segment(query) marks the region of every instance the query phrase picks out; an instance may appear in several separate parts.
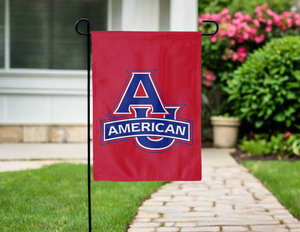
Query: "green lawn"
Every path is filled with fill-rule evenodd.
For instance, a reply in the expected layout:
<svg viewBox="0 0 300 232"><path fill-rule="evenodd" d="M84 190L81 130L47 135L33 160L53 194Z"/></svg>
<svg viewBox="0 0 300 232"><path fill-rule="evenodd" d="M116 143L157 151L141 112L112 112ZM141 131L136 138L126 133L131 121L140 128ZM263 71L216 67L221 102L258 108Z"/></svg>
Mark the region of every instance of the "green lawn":
<svg viewBox="0 0 300 232"><path fill-rule="evenodd" d="M63 163L41 168L42 169L0 173L0 225L1 231L81 231L88 231L87 204L87 188L86 165ZM154 191L166 182L116 182L102 181L92 183L92 223L93 231L116 232L125 230L137 211L137 207Z"/></svg>
<svg viewBox="0 0 300 232"><path fill-rule="evenodd" d="M264 161L266 162L258 161L248 161L242 163L245 167L249 169L277 198L283 205L287 207L292 214L300 220L300 161L295 162L277 161Z"/></svg>

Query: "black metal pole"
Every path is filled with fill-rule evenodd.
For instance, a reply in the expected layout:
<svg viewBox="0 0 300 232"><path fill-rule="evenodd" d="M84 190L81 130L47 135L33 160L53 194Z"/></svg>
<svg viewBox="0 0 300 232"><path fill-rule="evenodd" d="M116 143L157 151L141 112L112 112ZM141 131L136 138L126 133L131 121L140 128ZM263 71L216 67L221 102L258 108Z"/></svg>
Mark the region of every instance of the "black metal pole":
<svg viewBox="0 0 300 232"><path fill-rule="evenodd" d="M83 18L79 20L78 20L75 25L75 29L78 34L87 36L87 148L88 158L87 156L88 162L88 168L87 172L88 182L88 212L89 232L93 231L92 230L91 211L91 190L90 169L90 67L91 41L91 36L90 23L88 19ZM87 32L83 33L78 30L78 26L80 22L82 22L83 21L87 22Z"/></svg>

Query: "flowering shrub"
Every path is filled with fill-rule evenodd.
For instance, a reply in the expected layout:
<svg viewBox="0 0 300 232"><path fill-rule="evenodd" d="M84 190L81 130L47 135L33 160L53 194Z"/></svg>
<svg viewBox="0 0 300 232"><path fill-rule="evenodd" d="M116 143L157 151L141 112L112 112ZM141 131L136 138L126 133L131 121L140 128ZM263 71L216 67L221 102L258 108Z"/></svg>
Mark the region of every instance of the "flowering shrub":
<svg viewBox="0 0 300 232"><path fill-rule="evenodd" d="M281 37L285 35L291 35L298 34L299 32L298 26L300 26L300 15L293 12L284 12L280 15L272 11L267 4L255 7L256 16L252 17L248 14L243 14L240 12L236 12L233 17L229 14L229 10L225 8L219 14L202 14L199 19L199 23L202 24L203 20L214 20L220 23L220 27L219 32L215 35L210 37L209 40L203 41L203 57L204 79L203 84L207 87L211 86L217 75L221 81L229 77L232 71L236 69L247 57L249 53L251 53L256 49L263 46L266 42L275 37ZM209 30L209 28L200 27L201 31Z"/></svg>

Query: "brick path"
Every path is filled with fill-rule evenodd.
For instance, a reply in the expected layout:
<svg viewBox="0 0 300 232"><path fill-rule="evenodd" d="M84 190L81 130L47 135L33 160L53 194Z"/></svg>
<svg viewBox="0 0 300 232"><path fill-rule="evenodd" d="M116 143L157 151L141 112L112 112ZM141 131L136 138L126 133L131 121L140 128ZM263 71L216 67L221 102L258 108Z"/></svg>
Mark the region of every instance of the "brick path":
<svg viewBox="0 0 300 232"><path fill-rule="evenodd" d="M205 231L209 232L220 231L239 231L280 232L300 232L300 224L298 220L294 218L258 180L243 167L236 164L231 166L203 166L203 180L200 182L173 182L165 185L157 192L153 194L149 200L146 200L140 208L138 213L129 228L127 232L150 232L157 231L180 232Z"/></svg>

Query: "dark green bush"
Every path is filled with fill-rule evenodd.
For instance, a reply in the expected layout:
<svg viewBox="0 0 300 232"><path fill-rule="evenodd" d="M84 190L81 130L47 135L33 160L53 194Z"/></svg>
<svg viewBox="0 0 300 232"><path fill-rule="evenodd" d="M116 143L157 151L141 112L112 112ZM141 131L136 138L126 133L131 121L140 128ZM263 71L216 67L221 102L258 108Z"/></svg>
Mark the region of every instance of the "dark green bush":
<svg viewBox="0 0 300 232"><path fill-rule="evenodd" d="M249 155L254 156L263 156L270 155L271 153L271 149L269 145L266 140L247 140L245 137L241 142L240 149L248 153Z"/></svg>
<svg viewBox="0 0 300 232"><path fill-rule="evenodd" d="M240 149L246 152L251 156L265 156L274 154L280 157L287 156L295 155L300 156L300 134L293 134L289 135L285 134L278 134L277 136L273 135L265 137L266 136L255 135L254 139L248 140L245 136L241 141Z"/></svg>
<svg viewBox="0 0 300 232"><path fill-rule="evenodd" d="M300 127L300 38L297 36L287 36L282 38L274 39L262 48L257 50L252 54L248 58L233 74L233 78L227 81L228 87L224 89L229 94L228 102L230 106L234 111L235 115L239 117L245 122L249 123L252 128L263 128L269 131L278 132L282 131L287 128L294 130Z"/></svg>

